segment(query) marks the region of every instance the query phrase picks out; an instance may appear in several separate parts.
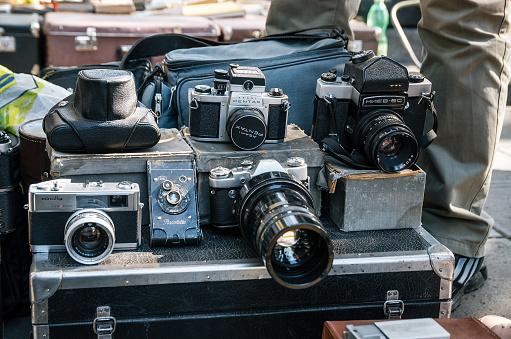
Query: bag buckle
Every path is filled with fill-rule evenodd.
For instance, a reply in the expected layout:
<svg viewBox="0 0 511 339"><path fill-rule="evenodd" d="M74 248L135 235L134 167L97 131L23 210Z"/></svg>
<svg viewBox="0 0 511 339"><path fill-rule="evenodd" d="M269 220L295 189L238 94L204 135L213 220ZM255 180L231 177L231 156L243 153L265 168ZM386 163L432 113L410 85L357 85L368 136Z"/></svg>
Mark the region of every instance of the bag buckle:
<svg viewBox="0 0 511 339"><path fill-rule="evenodd" d="M97 316L93 322L93 329L94 333L98 335L98 339L111 339L112 335L115 331L116 327L116 319L110 315L110 307L108 306L97 307Z"/></svg>

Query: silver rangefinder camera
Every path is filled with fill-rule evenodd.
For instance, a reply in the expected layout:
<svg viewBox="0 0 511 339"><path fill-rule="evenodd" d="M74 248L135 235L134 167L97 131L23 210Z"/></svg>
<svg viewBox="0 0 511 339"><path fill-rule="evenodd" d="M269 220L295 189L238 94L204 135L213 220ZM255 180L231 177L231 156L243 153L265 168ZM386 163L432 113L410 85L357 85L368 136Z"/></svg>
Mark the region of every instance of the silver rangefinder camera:
<svg viewBox="0 0 511 339"><path fill-rule="evenodd" d="M72 183L70 179L58 179L30 185L29 189L28 206L29 236L30 247L32 252L67 252L76 261L83 264L96 264L106 259L113 250L121 250L136 249L141 243L141 213L143 205L140 201L140 192L138 184L129 182L96 182Z"/></svg>
<svg viewBox="0 0 511 339"><path fill-rule="evenodd" d="M220 69L214 71L214 88L206 85L198 85L192 90L189 114L189 129L191 138L198 141L231 142L241 150L253 150L265 143L273 143L282 142L286 136L289 105L287 94L286 96L280 88L273 88L266 94L266 78L260 69L256 67L248 67L232 64L228 71Z"/></svg>

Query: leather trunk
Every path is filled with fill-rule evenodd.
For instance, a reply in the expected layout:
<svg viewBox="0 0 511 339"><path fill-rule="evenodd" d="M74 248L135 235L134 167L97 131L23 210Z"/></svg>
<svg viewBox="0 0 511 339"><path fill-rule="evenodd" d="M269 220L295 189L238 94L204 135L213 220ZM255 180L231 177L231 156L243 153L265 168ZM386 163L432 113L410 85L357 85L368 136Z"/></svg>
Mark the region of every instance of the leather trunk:
<svg viewBox="0 0 511 339"><path fill-rule="evenodd" d="M161 33L177 33L217 40L220 34L220 28L208 19L200 17L185 17L181 15L153 15L142 12L131 14L107 14L60 12L53 12L45 14L44 30L46 38L46 54L47 59L46 66L76 66L106 63L120 60L126 51L140 38Z"/></svg>
<svg viewBox="0 0 511 339"><path fill-rule="evenodd" d="M41 16L35 13L31 14L13 13L2 13L0 16L0 65L4 66L16 73L25 73L37 75L44 64L43 42L40 24Z"/></svg>
<svg viewBox="0 0 511 339"><path fill-rule="evenodd" d="M66 253L35 254L31 272L32 321L34 338L68 338L71 332L74 339L96 337L94 333L101 330L115 338L159 338L167 336L174 338L320 338L324 322L359 319L384 319L389 316L408 318L445 318L450 316L451 304L450 296L454 259L453 254L424 230L415 228L379 231L342 232L327 219L323 219L323 224L333 242L335 255L331 272L320 283L305 289L290 289L277 284L270 276L262 262L236 228L219 229L203 226L204 240L197 246L166 248L150 248L148 244L149 227L143 227L143 244L137 251L112 253L106 261L94 266L77 265Z"/></svg>

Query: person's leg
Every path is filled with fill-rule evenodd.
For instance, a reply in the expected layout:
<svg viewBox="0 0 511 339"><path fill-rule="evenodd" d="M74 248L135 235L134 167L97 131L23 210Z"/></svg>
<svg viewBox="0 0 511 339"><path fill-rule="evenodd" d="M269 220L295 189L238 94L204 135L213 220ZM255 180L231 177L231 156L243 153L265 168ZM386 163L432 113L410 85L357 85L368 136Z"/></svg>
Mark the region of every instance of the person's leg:
<svg viewBox="0 0 511 339"><path fill-rule="evenodd" d="M509 78L509 65L511 53L510 17L511 3L507 0L421 0L422 19L419 24L419 34L424 47L422 72L432 83L436 96L434 101L438 114L438 137L420 156L418 164L426 171L426 188L422 221L426 230L455 253L467 257L484 257L484 245L494 220L483 211L490 183L492 165L504 118Z"/></svg>
<svg viewBox="0 0 511 339"><path fill-rule="evenodd" d="M315 1L307 0L272 0L269 9L266 24L266 30L268 34L273 34L300 29L314 27L324 25L337 25L345 29L345 33L349 38L353 42L353 33L349 26L349 21L355 17L358 11L360 0L319 0Z"/></svg>

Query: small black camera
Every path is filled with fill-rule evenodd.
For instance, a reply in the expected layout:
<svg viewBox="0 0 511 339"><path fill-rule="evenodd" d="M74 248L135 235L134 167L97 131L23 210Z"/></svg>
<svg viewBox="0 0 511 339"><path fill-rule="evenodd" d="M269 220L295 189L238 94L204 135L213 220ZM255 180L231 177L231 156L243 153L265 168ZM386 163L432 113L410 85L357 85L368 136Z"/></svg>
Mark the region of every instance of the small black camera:
<svg viewBox="0 0 511 339"><path fill-rule="evenodd" d="M191 138L198 141L231 142L241 150L253 150L265 143L275 143L282 142L286 136L289 105L287 94L286 96L280 88L272 88L267 94L265 76L259 68L240 66L233 64L228 71L219 69L215 71L214 87L203 85L196 85L191 94L189 117L189 129Z"/></svg>
<svg viewBox="0 0 511 339"><path fill-rule="evenodd" d="M343 76L339 77L333 72L323 73L317 81L311 137L320 144L326 138L335 139L346 152L351 154L355 152L370 165L386 172L396 172L410 167L416 162L422 148L427 147L432 140L432 134L425 134L426 116L432 102L431 82L418 72L408 72L406 67L387 57L376 57L372 51L365 51L354 55L350 61L346 63Z"/></svg>

